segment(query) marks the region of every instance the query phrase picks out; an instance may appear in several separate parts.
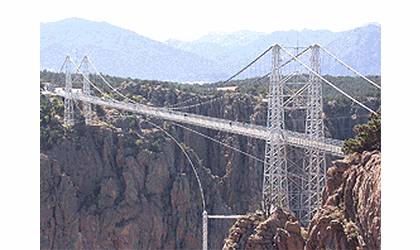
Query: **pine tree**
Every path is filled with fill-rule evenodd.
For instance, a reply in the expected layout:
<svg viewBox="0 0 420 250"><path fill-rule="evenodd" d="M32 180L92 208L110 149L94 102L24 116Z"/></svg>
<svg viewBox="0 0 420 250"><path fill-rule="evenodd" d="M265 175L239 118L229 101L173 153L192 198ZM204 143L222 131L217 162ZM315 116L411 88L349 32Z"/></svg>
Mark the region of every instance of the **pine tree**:
<svg viewBox="0 0 420 250"><path fill-rule="evenodd" d="M381 150L381 114L379 110L378 115L372 114L369 115L370 119L366 124L359 124L355 126L353 130L358 133L355 137L344 142L342 149L344 153L348 154L356 152L360 153L366 151Z"/></svg>

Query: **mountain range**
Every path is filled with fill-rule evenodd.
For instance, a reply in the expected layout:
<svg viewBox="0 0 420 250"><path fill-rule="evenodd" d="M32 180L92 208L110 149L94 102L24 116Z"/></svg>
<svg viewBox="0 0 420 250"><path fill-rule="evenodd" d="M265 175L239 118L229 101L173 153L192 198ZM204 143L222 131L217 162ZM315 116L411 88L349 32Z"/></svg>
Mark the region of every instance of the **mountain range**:
<svg viewBox="0 0 420 250"><path fill-rule="evenodd" d="M197 81L212 82L226 79L244 66L272 44L277 43L290 47L299 46L306 47L316 42L320 44L343 61L365 75L381 75L381 26L377 24L370 24L350 30L341 32L333 32L328 30L276 31L269 34L245 30L229 33L212 32L194 41L182 41L174 39L169 39L164 42L158 42L129 30L114 26L105 22L96 22L78 18L69 18L60 21L40 24L40 69L46 69L59 72L67 54L71 55L76 60L80 60L84 54L88 55L97 69L102 73L115 76L154 80L166 80L180 82L190 82ZM341 68L333 64L334 59L328 56L321 57L323 64L322 74L338 75L343 73Z"/></svg>

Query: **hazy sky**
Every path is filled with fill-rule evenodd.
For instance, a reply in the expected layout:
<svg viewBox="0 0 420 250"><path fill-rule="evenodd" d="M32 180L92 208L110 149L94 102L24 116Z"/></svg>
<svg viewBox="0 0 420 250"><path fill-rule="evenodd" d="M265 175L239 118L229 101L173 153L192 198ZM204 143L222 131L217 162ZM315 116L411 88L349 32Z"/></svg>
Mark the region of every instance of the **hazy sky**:
<svg viewBox="0 0 420 250"><path fill-rule="evenodd" d="M342 31L354 28L370 22L376 22L381 23L383 12L378 9L380 2L376 0L372 1L314 1L285 1L281 0L271 1L260 0L256 1L231 1L227 0L201 1L188 1L184 0L162 1L157 0L139 1L103 1L94 3L86 1L70 1L65 3L58 1L42 1L44 5L50 7L40 10L40 22L52 22L71 17L79 17L94 21L104 21L116 26L128 29L155 40L164 41L169 38L192 41L212 31L220 31L229 32L246 29L253 31L261 31L267 33L279 30L326 29L334 31Z"/></svg>

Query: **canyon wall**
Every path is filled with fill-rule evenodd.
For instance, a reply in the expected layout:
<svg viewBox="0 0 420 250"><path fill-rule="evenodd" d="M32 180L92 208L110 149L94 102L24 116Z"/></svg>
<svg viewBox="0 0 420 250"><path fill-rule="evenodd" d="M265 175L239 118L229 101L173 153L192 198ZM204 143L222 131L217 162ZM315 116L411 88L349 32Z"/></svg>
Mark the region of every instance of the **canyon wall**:
<svg viewBox="0 0 420 250"><path fill-rule="evenodd" d="M41 135L41 195L40 241L42 249L73 248L98 249L192 249L201 248L202 202L198 185L191 167L179 147L161 131L150 125L148 121L158 124L176 138L188 152L202 182L208 213L221 215L244 214L258 210L261 199L263 163L168 122L144 117L139 118L119 111L93 106L95 125L91 126L84 125L81 111L82 105L76 102L75 111L78 122L73 128L64 128L59 123L57 131L49 130ZM246 94L232 93L219 98L222 101L191 107L184 111L214 117L224 118L237 122L244 122L262 125L266 124L267 104L260 97ZM141 102L155 106L164 106L184 102L196 98L200 103L215 96L203 96L174 89L166 89L161 86L151 86L129 83L119 90L124 94L130 94ZM273 229L270 234L274 242L290 241L300 245L303 239L299 236L298 223L293 215L278 211L276 215L250 219L259 239L265 239L263 225L257 230L259 220L272 220L267 225ZM201 128L186 126L245 152L264 159L265 141ZM219 220L209 220L209 249L221 249L226 239L233 221ZM57 110L56 114L51 113L48 119L62 116L62 99L55 102L48 100ZM330 125L331 130L342 123L343 119ZM338 116L343 114L334 108L332 103L330 109ZM301 125L292 121L289 125L297 128ZM313 226L309 229L315 232L320 228ZM41 129L50 125L41 123ZM365 244L371 244L364 235ZM319 239L312 237L312 243ZM351 120L356 122L359 118Z"/></svg>
<svg viewBox="0 0 420 250"><path fill-rule="evenodd" d="M335 161L332 168L328 169L327 184L322 193L322 202L321 207L310 223L308 230L300 227L294 216L278 208L269 218L260 213L253 213L239 219L232 227L229 235L225 240L224 250L231 249L302 249L309 250L334 249L381 249L381 153L377 151L370 152L366 151L362 154L356 154L350 155L343 160Z"/></svg>

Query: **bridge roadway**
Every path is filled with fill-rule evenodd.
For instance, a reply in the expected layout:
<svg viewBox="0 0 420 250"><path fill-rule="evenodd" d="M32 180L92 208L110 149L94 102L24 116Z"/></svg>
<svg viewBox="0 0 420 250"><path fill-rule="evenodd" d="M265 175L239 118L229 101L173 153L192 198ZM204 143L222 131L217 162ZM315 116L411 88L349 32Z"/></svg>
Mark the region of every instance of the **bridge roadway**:
<svg viewBox="0 0 420 250"><path fill-rule="evenodd" d="M249 124L231 121L225 119L215 118L194 114L170 110L165 108L153 107L142 104L135 104L122 101L118 101L111 99L106 99L94 96L87 96L72 92L72 98L74 99L111 108L119 109L163 119L176 122L227 132L265 140L269 139L269 133L266 127L259 125ZM288 145L304 148L317 150L337 156L343 157L346 155L341 151L341 147L344 141L328 138L318 141L311 140L307 134L285 130L283 134L279 136L281 140L285 140ZM66 95L62 92L56 94L64 97Z"/></svg>

